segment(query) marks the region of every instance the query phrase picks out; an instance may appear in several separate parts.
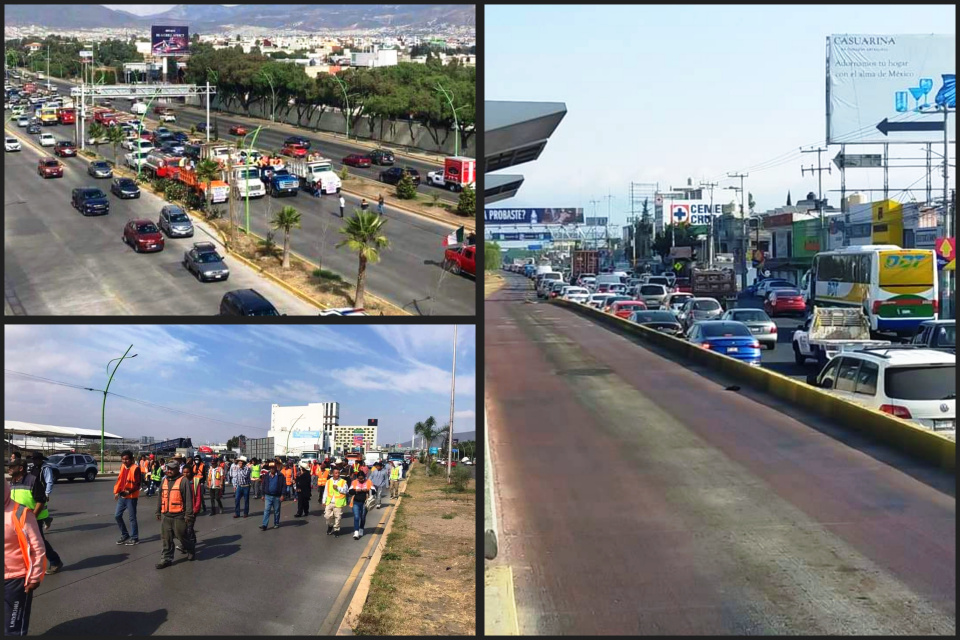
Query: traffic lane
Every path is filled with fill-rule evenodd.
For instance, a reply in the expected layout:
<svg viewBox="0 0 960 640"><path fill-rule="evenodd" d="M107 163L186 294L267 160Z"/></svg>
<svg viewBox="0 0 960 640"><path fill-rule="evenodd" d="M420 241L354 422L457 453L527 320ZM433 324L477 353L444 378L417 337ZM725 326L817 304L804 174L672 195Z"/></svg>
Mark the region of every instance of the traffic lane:
<svg viewBox="0 0 960 640"><path fill-rule="evenodd" d="M201 283L182 266L183 253L195 242L212 239L198 229L194 238L166 239L163 252L139 255L121 240L125 222L139 217L155 221L164 202L144 191L140 199L121 200L108 193L110 180L88 178L81 159L64 158L64 178L44 180L35 173L39 154L26 144L22 153L5 153L5 257L5 295L13 308L22 308L27 315L217 315L222 296L230 290L252 288L263 294L280 312L295 315L316 315L319 311L238 262L227 260L231 273L227 281ZM72 188L96 185L109 194L111 214L86 218L70 206Z"/></svg>
<svg viewBox="0 0 960 640"><path fill-rule="evenodd" d="M160 558L160 524L154 516L157 497L138 499L139 546L118 546L119 528L115 521L112 488L116 477L103 477L94 482L56 483L51 502L54 521L47 537L65 562L61 572L46 577L34 597L30 626L32 634L77 635L141 635L196 634L198 629L214 629L224 635L316 635L370 539L366 535L360 542L352 541L353 520L345 508L339 539L328 536L314 491L310 517L294 518L295 502L282 503L280 529L260 532L264 502L251 499L249 518L233 519L234 492L223 500L228 515L198 516L195 528L198 540L196 561L190 562L176 552L173 566L158 571L153 567ZM365 534L381 531L388 509L374 510L368 513ZM264 588L264 584L275 583L278 577L284 588ZM227 574L236 580L224 583Z"/></svg>
<svg viewBox="0 0 960 640"><path fill-rule="evenodd" d="M775 349L771 350L763 349L761 353L761 364L765 368L800 381L805 381L808 374L817 371L816 364L811 358L803 364L797 364L792 346L792 337L794 332L803 322L804 315L796 315L779 315L771 318L777 326L777 343ZM737 308L763 308L762 298L740 294L737 303Z"/></svg>
<svg viewBox="0 0 960 640"><path fill-rule="evenodd" d="M502 533L502 560L514 568L522 633L841 633L896 632L949 633L954 631L955 555L955 504L952 479L883 450L880 465L871 442L838 442L825 426L805 417L802 422L766 399L722 390L726 386L655 354L572 313L551 305L521 303L530 290L528 280L508 274L508 285L486 301L486 353L491 445L497 466ZM581 469L602 469L601 476L570 473L569 452L573 450Z"/></svg>

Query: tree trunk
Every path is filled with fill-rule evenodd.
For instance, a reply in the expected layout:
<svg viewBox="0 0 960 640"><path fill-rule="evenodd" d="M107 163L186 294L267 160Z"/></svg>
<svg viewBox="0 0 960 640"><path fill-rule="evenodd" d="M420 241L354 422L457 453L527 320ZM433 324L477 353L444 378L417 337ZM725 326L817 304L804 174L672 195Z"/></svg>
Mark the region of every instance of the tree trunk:
<svg viewBox="0 0 960 640"><path fill-rule="evenodd" d="M355 308L364 308L364 286L365 274L367 259L361 252L359 259L359 266L355 300Z"/></svg>
<svg viewBox="0 0 960 640"><path fill-rule="evenodd" d="M282 265L282 269L288 269L290 266L289 245L290 241L290 229L285 227L284 232L284 243Z"/></svg>

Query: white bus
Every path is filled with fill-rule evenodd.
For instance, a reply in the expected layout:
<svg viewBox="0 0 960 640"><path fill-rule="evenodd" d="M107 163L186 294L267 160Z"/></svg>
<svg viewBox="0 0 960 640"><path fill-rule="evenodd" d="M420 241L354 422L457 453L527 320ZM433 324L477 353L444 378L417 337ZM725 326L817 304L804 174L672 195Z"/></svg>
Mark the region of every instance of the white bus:
<svg viewBox="0 0 960 640"><path fill-rule="evenodd" d="M922 321L937 319L938 310L937 265L934 251L926 249L903 249L895 245L865 245L846 247L838 250L819 253L814 256L810 273L807 296L811 306L860 306L869 319L872 331L895 332L902 335L912 335Z"/></svg>

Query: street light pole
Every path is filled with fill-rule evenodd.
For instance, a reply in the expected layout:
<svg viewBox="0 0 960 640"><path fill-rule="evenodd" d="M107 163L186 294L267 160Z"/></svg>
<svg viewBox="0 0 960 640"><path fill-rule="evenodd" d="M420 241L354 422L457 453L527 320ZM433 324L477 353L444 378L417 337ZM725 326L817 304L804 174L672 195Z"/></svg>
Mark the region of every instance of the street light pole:
<svg viewBox="0 0 960 640"><path fill-rule="evenodd" d="M449 433L447 446L448 452L447 477L448 485L451 481L451 465L453 440L454 408L455 384L456 359L457 343L457 325L454 325L453 358L453 363L451 389L450 419L449 424Z"/></svg>
<svg viewBox="0 0 960 640"><path fill-rule="evenodd" d="M727 173L728 177L733 178L739 178L741 182L739 190L740 194L741 231L740 246L740 256L739 265L741 276L741 291L747 288L746 280L747 275L745 258L746 249L746 232L744 207L746 194L744 190L744 178L750 175L747 173L738 174L734 173Z"/></svg>
<svg viewBox="0 0 960 640"><path fill-rule="evenodd" d="M105 414L105 404L109 388L116 371L133 346L132 343L123 356L114 359L108 362L107 367L109 373L110 362L119 361L110 374L105 390L103 392L103 399L101 419L101 436L100 459L100 474L105 473L104 464ZM134 353L130 358L138 356Z"/></svg>
<svg viewBox="0 0 960 640"><path fill-rule="evenodd" d="M345 85L341 79L334 73L332 76L334 80L338 82L344 94L345 102L345 109L344 113L346 129L346 136L349 140L349 104L347 91Z"/></svg>
<svg viewBox="0 0 960 640"><path fill-rule="evenodd" d="M451 93L443 88L438 81L437 87L447 100L453 113L455 130L455 145L454 156L458 156L459 142L459 129L456 111L453 102Z"/></svg>

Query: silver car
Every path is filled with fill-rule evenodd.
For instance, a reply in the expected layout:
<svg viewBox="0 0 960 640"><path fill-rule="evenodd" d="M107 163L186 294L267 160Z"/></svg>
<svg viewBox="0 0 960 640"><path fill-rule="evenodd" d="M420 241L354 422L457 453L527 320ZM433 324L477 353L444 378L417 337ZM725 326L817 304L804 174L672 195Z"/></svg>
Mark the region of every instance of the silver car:
<svg viewBox="0 0 960 640"><path fill-rule="evenodd" d="M678 315L678 319L683 327L684 333L689 332L690 329L696 322L708 320L718 320L723 312L722 307L718 301L712 298L706 297L695 297L688 300Z"/></svg>
<svg viewBox="0 0 960 640"><path fill-rule="evenodd" d="M88 166L88 174L96 178L111 178L113 175L113 169L106 161L92 161Z"/></svg>
<svg viewBox="0 0 960 640"><path fill-rule="evenodd" d="M753 335L763 347L771 350L776 348L778 335L776 323L761 309L743 308L727 310L719 319L741 322L747 325Z"/></svg>
<svg viewBox="0 0 960 640"><path fill-rule="evenodd" d="M653 310L660 309L669 294L669 292L665 285L661 284L641 284L638 289L637 295L637 299L644 301L649 309Z"/></svg>
<svg viewBox="0 0 960 640"><path fill-rule="evenodd" d="M168 237L192 237L194 234L194 228L190 219L181 207L174 205L167 205L162 208L157 225L160 229L164 231Z"/></svg>
<svg viewBox="0 0 960 640"><path fill-rule="evenodd" d="M214 244L209 242L194 243L193 248L185 252L183 262L188 271L195 274L200 281L211 280L221 280L226 281L229 276L229 271L222 258L217 252Z"/></svg>

